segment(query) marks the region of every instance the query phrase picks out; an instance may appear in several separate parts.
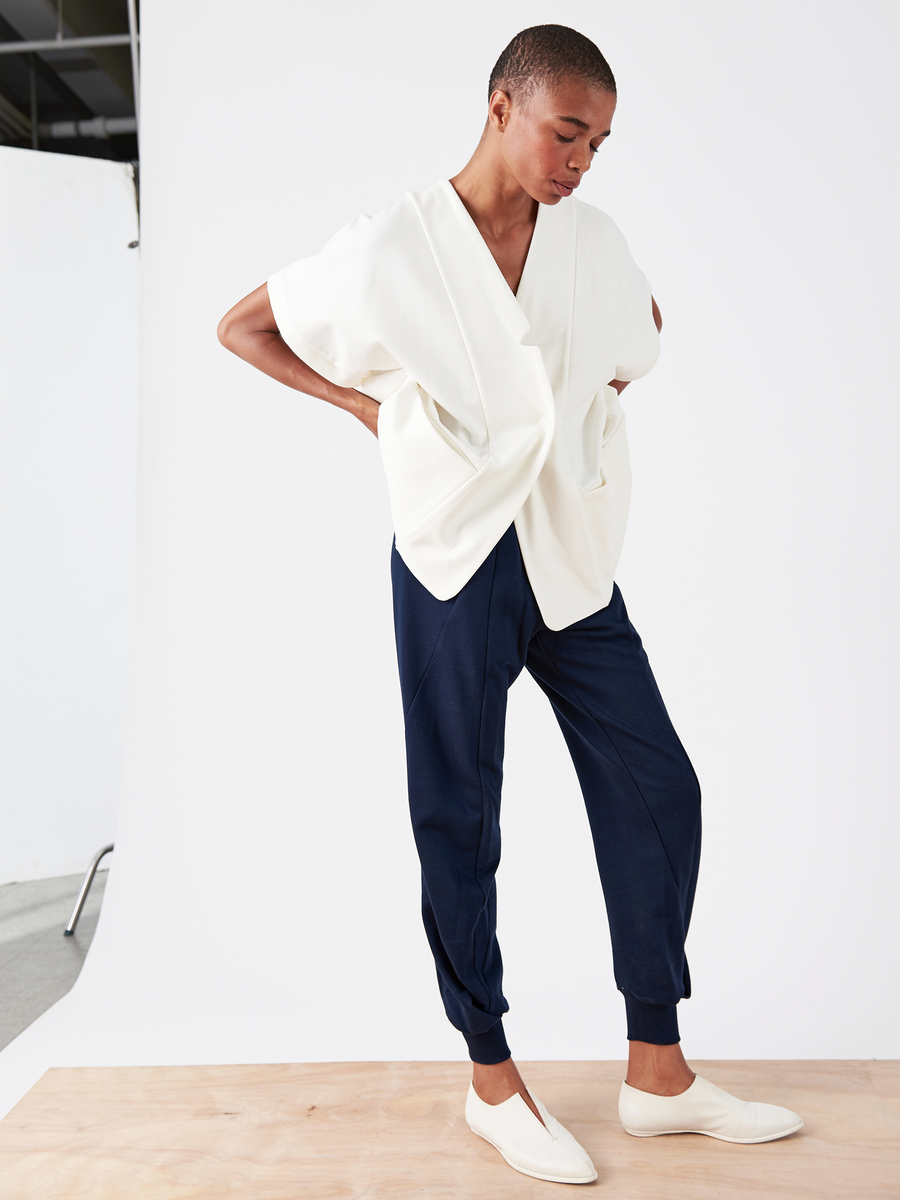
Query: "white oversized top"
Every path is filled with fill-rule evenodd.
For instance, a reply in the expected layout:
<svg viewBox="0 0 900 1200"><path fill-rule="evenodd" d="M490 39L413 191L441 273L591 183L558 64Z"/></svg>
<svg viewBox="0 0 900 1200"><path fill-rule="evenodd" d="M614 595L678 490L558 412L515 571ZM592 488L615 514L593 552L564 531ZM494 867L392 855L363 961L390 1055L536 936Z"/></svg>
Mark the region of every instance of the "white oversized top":
<svg viewBox="0 0 900 1200"><path fill-rule="evenodd" d="M514 521L527 574L544 621L550 629L562 629L608 604L625 531L631 484L624 414L610 379L634 380L650 371L660 352L649 283L637 266L620 231L606 213L574 197L540 207L518 290L514 295L473 220L449 180L439 180L370 216L362 213L335 234L319 253L287 266L268 279L269 298L280 335L299 358L336 385L355 388L379 401L378 428L398 551L414 576L438 599L450 599L464 586Z"/></svg>

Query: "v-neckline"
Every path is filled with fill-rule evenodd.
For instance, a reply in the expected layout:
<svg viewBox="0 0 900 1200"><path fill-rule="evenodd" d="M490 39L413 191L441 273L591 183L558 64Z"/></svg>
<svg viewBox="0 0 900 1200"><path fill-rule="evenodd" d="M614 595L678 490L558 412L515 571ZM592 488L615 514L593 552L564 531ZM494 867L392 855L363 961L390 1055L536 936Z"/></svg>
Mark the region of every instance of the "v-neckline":
<svg viewBox="0 0 900 1200"><path fill-rule="evenodd" d="M532 258L540 227L542 226L541 213L546 206L539 203L534 226L516 292L511 288L488 244L462 199L449 179L445 179L441 182L446 186L470 224L473 231L491 262L499 279L509 296L517 303L521 302L523 285L529 272L528 268Z"/></svg>

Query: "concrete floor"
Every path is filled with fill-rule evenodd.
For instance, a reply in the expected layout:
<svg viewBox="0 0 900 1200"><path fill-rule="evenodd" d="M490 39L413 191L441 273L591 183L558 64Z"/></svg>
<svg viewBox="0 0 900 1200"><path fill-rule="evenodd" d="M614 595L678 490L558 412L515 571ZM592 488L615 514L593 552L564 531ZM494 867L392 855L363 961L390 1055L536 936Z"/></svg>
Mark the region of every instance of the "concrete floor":
<svg viewBox="0 0 900 1200"><path fill-rule="evenodd" d="M79 973L96 927L108 872L101 870L96 874L74 934L66 938L63 932L70 916L82 879L82 874L0 886L0 1049L8 1044L39 1016L70 990Z"/></svg>

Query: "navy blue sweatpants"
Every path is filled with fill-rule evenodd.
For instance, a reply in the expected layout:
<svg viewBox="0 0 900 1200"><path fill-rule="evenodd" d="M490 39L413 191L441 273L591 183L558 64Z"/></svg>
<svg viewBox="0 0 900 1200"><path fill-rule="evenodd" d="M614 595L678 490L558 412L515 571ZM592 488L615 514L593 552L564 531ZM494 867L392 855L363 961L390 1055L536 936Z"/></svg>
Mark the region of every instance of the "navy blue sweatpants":
<svg viewBox="0 0 900 1200"><path fill-rule="evenodd" d="M394 548L392 559L394 615L405 722L411 819L422 868L423 917L448 1018L464 1035L474 1062L497 1063L510 1056L501 1019L508 1006L502 992L502 961L496 935L496 875L500 854L499 820L507 692L524 665L550 700L568 745L584 795L610 926L616 984L625 996L628 1039L667 1045L679 1041L676 1004L691 991L684 946L696 883L700 842L700 792L698 780L670 719L617 585L608 606L558 632L545 627L526 574L512 526L464 588L451 600L438 601L415 579Z"/></svg>

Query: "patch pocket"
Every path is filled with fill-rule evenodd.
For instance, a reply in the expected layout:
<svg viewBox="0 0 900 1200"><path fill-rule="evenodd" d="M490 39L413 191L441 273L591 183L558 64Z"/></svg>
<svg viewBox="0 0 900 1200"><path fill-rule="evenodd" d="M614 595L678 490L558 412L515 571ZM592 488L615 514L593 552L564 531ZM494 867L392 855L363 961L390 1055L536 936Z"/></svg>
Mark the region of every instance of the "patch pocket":
<svg viewBox="0 0 900 1200"><path fill-rule="evenodd" d="M379 412L378 427L380 449L387 477L392 513L397 534L402 535L477 474L480 469L456 438L441 423L433 400L413 379L409 379L384 402Z"/></svg>
<svg viewBox="0 0 900 1200"><path fill-rule="evenodd" d="M607 421L603 437L599 468L601 477L582 490L582 497L592 496L605 490L610 479L620 478L623 474L627 474L630 490L630 471L624 414L617 414Z"/></svg>
<svg viewBox="0 0 900 1200"><path fill-rule="evenodd" d="M613 577L623 546L631 495L631 472L623 416L604 445L601 460L602 478L581 493L584 518L598 576L606 580Z"/></svg>

